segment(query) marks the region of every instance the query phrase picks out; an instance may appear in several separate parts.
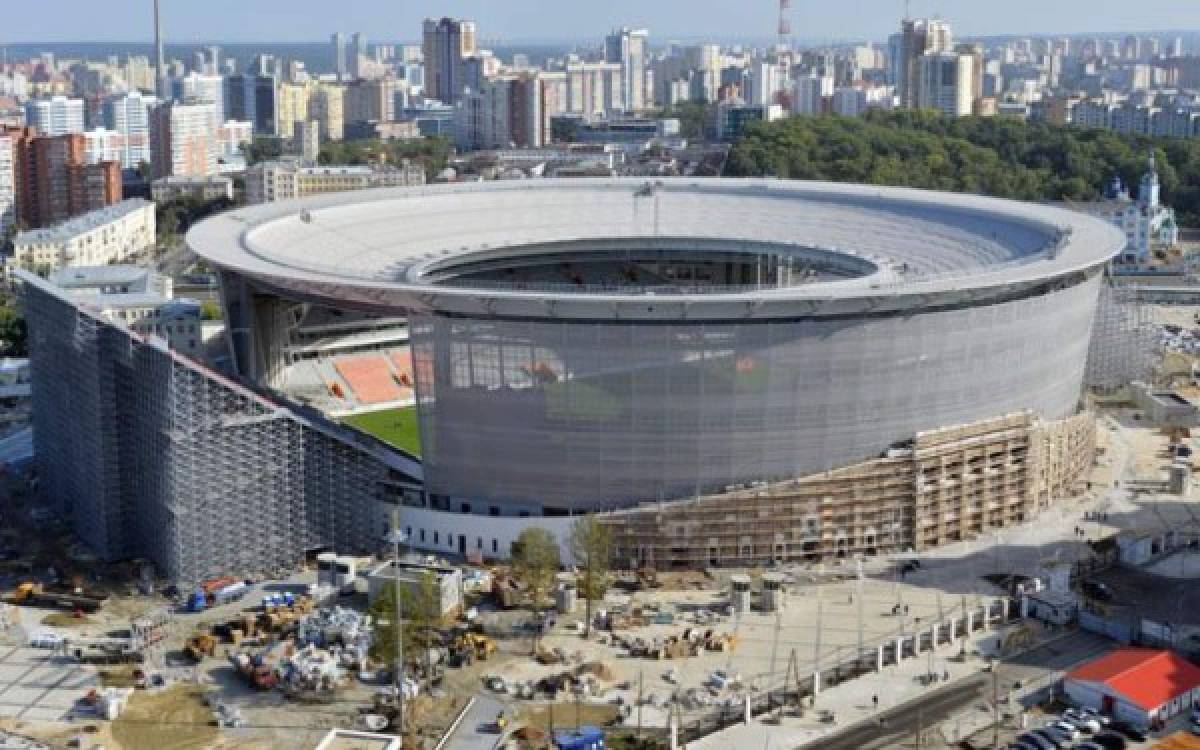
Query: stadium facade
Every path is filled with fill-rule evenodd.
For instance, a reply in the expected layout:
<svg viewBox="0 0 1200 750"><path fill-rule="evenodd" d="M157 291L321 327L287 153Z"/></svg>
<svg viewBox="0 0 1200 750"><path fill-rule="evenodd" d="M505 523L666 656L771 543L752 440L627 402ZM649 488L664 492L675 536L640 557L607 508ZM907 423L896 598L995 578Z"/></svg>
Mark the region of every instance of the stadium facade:
<svg viewBox="0 0 1200 750"><path fill-rule="evenodd" d="M504 556L521 528L538 523L565 537L576 515L598 511L617 531L620 562L683 566L802 559L925 548L1028 519L1056 498L1077 490L1094 451L1094 425L1079 406L1104 270L1125 239L1104 221L1048 206L895 188L781 180L544 180L370 190L239 209L194 226L187 243L218 271L235 373L268 394L285 387L296 333L315 308L407 321L422 446L421 462L246 390L96 317L26 277L34 351L43 373L81 370L35 389L35 420L43 469L81 461L46 487L106 555L146 555L182 579L220 567L280 564L318 546L369 547L377 537L381 506L401 502L413 545L446 552ZM239 522L274 541L261 552L240 551L220 531ZM68 410L57 402L91 404L84 414L93 445L75 446ZM262 481L246 479L244 465L263 473ZM93 474L102 492L87 494Z"/></svg>

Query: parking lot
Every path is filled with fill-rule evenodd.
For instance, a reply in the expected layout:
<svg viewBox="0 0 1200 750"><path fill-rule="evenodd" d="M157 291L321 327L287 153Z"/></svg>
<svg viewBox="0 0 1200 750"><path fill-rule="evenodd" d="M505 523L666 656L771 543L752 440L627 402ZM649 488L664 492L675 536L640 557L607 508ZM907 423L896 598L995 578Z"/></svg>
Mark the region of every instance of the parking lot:
<svg viewBox="0 0 1200 750"><path fill-rule="evenodd" d="M101 686L95 670L48 650L23 647L0 646L0 717L31 721L60 721L66 718L74 704L90 690Z"/></svg>

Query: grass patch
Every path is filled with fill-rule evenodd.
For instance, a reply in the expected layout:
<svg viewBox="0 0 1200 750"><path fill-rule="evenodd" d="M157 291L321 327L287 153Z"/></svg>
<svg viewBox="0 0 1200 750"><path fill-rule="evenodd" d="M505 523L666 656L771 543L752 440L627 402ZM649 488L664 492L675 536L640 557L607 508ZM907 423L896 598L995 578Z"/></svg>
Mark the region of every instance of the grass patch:
<svg viewBox="0 0 1200 750"><path fill-rule="evenodd" d="M87 616L79 617L75 617L73 613L61 612L55 612L42 617L41 624L49 626L60 627L76 627L93 624L95 621Z"/></svg>
<svg viewBox="0 0 1200 750"><path fill-rule="evenodd" d="M417 456L421 456L421 438L416 406L360 414L347 417L342 421L348 425L373 436L393 446Z"/></svg>

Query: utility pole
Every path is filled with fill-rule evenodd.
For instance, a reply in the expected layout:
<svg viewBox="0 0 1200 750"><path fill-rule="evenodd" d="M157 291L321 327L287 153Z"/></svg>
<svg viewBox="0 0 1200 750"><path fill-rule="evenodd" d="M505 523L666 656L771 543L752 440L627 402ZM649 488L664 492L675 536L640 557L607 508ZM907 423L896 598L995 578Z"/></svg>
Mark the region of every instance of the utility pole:
<svg viewBox="0 0 1200 750"><path fill-rule="evenodd" d="M816 619L816 629L814 643L814 691L813 698L814 704L818 692L817 683L820 679L821 661L821 650L823 615L823 604L822 585L824 570L823 562L819 567L818 573Z"/></svg>
<svg viewBox="0 0 1200 750"><path fill-rule="evenodd" d="M776 614L772 640L772 644L769 670L766 687L768 702L768 712L771 708L772 704L772 694L771 692L776 671L776 660L778 644L781 627L781 607L776 609Z"/></svg>
<svg viewBox="0 0 1200 750"><path fill-rule="evenodd" d="M856 594L857 598L857 625L858 629L857 638L857 651L855 663L857 669L863 657L864 647L864 630L865 626L864 621L864 579L863 562L860 557L857 561L857 590Z"/></svg>
<svg viewBox="0 0 1200 750"><path fill-rule="evenodd" d="M392 527L386 540L392 544L393 557L392 564L393 588L395 604L395 654L394 677L397 705L397 723L401 737L405 737L405 711L403 641L402 601L400 586L400 548L407 540L407 536L400 527L399 509L394 509L392 515Z"/></svg>
<svg viewBox="0 0 1200 750"><path fill-rule="evenodd" d="M642 721L643 689L644 671L640 670L639 672L637 702L637 729L636 738L640 741L642 737L642 730L643 726Z"/></svg>
<svg viewBox="0 0 1200 750"><path fill-rule="evenodd" d="M999 749L999 730L1000 724L998 694L998 677L999 665L998 661L993 661L992 669L993 729L992 744L993 750Z"/></svg>

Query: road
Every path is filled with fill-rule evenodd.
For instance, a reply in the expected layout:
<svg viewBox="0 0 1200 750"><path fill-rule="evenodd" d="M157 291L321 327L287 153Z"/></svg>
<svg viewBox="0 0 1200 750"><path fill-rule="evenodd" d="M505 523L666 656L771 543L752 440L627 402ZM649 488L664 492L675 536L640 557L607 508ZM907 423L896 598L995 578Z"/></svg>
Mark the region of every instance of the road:
<svg viewBox="0 0 1200 750"><path fill-rule="evenodd" d="M993 674L981 673L930 693L921 698L880 713L881 722L859 724L837 734L823 738L806 746L823 750L871 750L902 747L913 741L919 728L931 728L955 716L974 704L991 704L993 688ZM1111 648L1114 643L1095 635L1080 631L1044 644L1001 664L996 675L998 690L1005 691L1016 681L1026 684L1041 679L1054 672L1069 669Z"/></svg>
<svg viewBox="0 0 1200 750"><path fill-rule="evenodd" d="M484 695L479 695L456 728L443 750L491 750L497 746L502 738L495 730L494 725L496 717L507 708L504 704L492 697Z"/></svg>

